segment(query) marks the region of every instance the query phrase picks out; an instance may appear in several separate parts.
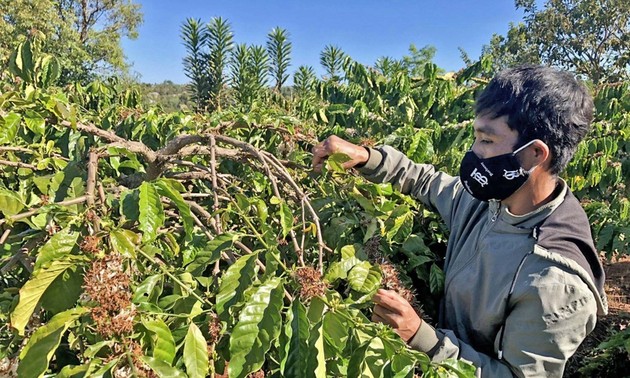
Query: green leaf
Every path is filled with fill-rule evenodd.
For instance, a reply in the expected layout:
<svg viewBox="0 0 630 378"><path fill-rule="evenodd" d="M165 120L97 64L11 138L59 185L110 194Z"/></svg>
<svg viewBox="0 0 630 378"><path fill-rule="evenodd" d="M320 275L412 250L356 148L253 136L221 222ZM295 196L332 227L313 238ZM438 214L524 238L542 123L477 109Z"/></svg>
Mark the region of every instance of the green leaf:
<svg viewBox="0 0 630 378"><path fill-rule="evenodd" d="M140 238L138 234L126 229L117 229L112 231L109 235L112 248L122 256L129 258L136 258L136 250L137 246L140 242Z"/></svg>
<svg viewBox="0 0 630 378"><path fill-rule="evenodd" d="M188 376L180 370L176 368L171 366L160 360L153 357L146 356L142 356L141 358L143 362L147 364L160 378L185 378Z"/></svg>
<svg viewBox="0 0 630 378"><path fill-rule="evenodd" d="M0 144L10 143L14 142L18 132L21 120L20 115L15 113L8 113L7 115L0 117Z"/></svg>
<svg viewBox="0 0 630 378"><path fill-rule="evenodd" d="M614 225L610 223L608 223L600 230L597 236L597 248L598 250L602 250L606 248L613 238L614 234Z"/></svg>
<svg viewBox="0 0 630 378"><path fill-rule="evenodd" d="M252 253L241 257L227 269L222 278L219 291L216 297L216 310L221 320L226 320L229 316L228 311L231 306L242 299L244 290L252 285L255 275L255 262L257 258L257 253Z"/></svg>
<svg viewBox="0 0 630 378"><path fill-rule="evenodd" d="M160 319L153 320L143 320L143 324L147 329L155 334L153 348L153 357L170 365L173 363L176 353L176 346L171 331L164 321Z"/></svg>
<svg viewBox="0 0 630 378"><path fill-rule="evenodd" d="M260 369L264 363L266 354L274 340L278 338L282 325L281 312L283 305L283 290L282 280L278 277L273 277L255 289L250 298L241 311L238 322L234 327L231 334L229 347L230 353L229 376L237 378L245 377L249 374Z"/></svg>
<svg viewBox="0 0 630 378"><path fill-rule="evenodd" d="M34 270L38 270L45 266L49 262L57 260L70 254L77 245L77 240L79 236L78 232L71 231L68 227L53 235L47 243L40 248L37 254L37 259L34 266Z"/></svg>
<svg viewBox="0 0 630 378"><path fill-rule="evenodd" d="M196 325L191 321L184 343L183 358L188 376L192 378L204 378L208 372L209 364L207 345L202 333Z"/></svg>
<svg viewBox="0 0 630 378"><path fill-rule="evenodd" d="M442 292L444 287L444 280L445 278L443 270L439 268L436 264L432 264L430 271L430 275L429 279L431 292L435 294Z"/></svg>
<svg viewBox="0 0 630 378"><path fill-rule="evenodd" d="M61 370L56 376L56 378L80 378L84 377L88 374L90 367L90 363L79 365L80 366L68 365L64 366Z"/></svg>
<svg viewBox="0 0 630 378"><path fill-rule="evenodd" d="M332 283L339 279L346 279L350 270L357 264L362 262L362 261L354 257L351 258L332 263L325 274L324 279L329 282Z"/></svg>
<svg viewBox="0 0 630 378"><path fill-rule="evenodd" d="M48 311L53 314L59 313L75 306L82 292L83 276L79 270L68 269L58 276L50 285L42 297L41 306Z"/></svg>
<svg viewBox="0 0 630 378"><path fill-rule="evenodd" d="M325 314L323 320L323 334L328 345L334 349L336 354L342 355L344 349L345 349L349 334L349 330L353 327L348 322L339 312L344 310L338 310L336 311L330 311Z"/></svg>
<svg viewBox="0 0 630 378"><path fill-rule="evenodd" d="M36 112L31 110L27 110L24 114L24 118L27 128L31 130L34 133L38 135L44 135L45 131L45 120L40 114Z"/></svg>
<svg viewBox="0 0 630 378"><path fill-rule="evenodd" d="M294 300L290 310L291 320L287 327L290 331L290 335L288 345L288 351L285 366L284 364L283 375L286 377L304 377L307 371L309 351L308 345L309 335L309 323L304 305L298 300Z"/></svg>
<svg viewBox="0 0 630 378"><path fill-rule="evenodd" d="M254 201L257 210L257 214L259 219L261 223L266 223L268 216L268 208L265 202L261 199L258 199Z"/></svg>
<svg viewBox="0 0 630 378"><path fill-rule="evenodd" d="M50 321L37 329L30 338L27 344L22 350L20 354L20 363L18 367L18 377L41 377L46 372L49 363L55 351L59 345L62 336L72 322L76 320L88 310L81 308L75 308L55 315Z"/></svg>
<svg viewBox="0 0 630 378"><path fill-rule="evenodd" d="M193 275L198 276L202 275L207 267L220 259L222 251L232 246L234 241L239 239L239 235L231 233L224 233L211 240L198 252L193 260L186 266L186 270L192 273Z"/></svg>
<svg viewBox="0 0 630 378"><path fill-rule="evenodd" d="M310 332L309 343L309 352L307 356L305 356L308 362L307 373L306 377L325 378L326 376L326 363L324 345L323 324L322 319L313 326Z"/></svg>
<svg viewBox="0 0 630 378"><path fill-rule="evenodd" d="M282 228L283 233L283 237L286 237L290 232L293 226L294 222L293 215L288 205L284 201L280 205L279 213L280 221Z"/></svg>
<svg viewBox="0 0 630 378"><path fill-rule="evenodd" d="M423 163L430 159L434 155L434 150L432 142L430 136L425 132L421 130L416 130L412 138L409 148L405 154L412 160L417 163Z"/></svg>
<svg viewBox="0 0 630 378"><path fill-rule="evenodd" d="M380 269L376 266L372 266L369 262L365 261L354 266L348 274L348 281L349 285L352 289L361 293L370 293L374 292L379 288L381 280L381 274Z"/></svg>
<svg viewBox="0 0 630 378"><path fill-rule="evenodd" d="M26 282L19 292L19 301L15 309L11 315L11 325L18 331L19 335L23 336L25 327L42 296L47 289L54 280L67 269L75 265L77 260L68 259L57 260L53 261L49 266L41 269L34 272L30 280Z"/></svg>
<svg viewBox="0 0 630 378"><path fill-rule="evenodd" d="M15 194L7 190L0 188L0 210L4 215L5 217L9 217L18 214L25 206L21 199Z"/></svg>
<svg viewBox="0 0 630 378"><path fill-rule="evenodd" d="M186 241L192 240L194 221L192 216L190 207L186 202L180 193L180 192L175 189L173 183L177 181L166 179L162 179L154 183L156 186L160 195L164 196L172 200L175 204L180 214L186 234Z"/></svg>
<svg viewBox="0 0 630 378"><path fill-rule="evenodd" d="M361 377L382 377L385 367L385 363L388 359L382 342L378 337L375 337L365 342L355 351L353 353L348 366L348 378Z"/></svg>
<svg viewBox="0 0 630 378"><path fill-rule="evenodd" d="M120 202L121 202L120 209L120 215L132 221L137 221L140 215L139 204L139 190L129 190L121 193Z"/></svg>
<svg viewBox="0 0 630 378"><path fill-rule="evenodd" d="M335 153L330 155L326 161L326 165L331 172L343 173L347 170L343 168L343 164L351 160L349 156L345 154L341 153Z"/></svg>
<svg viewBox="0 0 630 378"><path fill-rule="evenodd" d="M163 274L155 274L146 278L134 291L133 295L132 302L136 304L152 300L157 301L157 298L162 290L161 285L159 287L157 295L154 295L157 286L161 281L163 277Z"/></svg>
<svg viewBox="0 0 630 378"><path fill-rule="evenodd" d="M142 241L147 242L155 239L159 229L164 223L164 212L158 192L154 185L150 183L144 182L139 188L139 229L143 231Z"/></svg>
<svg viewBox="0 0 630 378"><path fill-rule="evenodd" d="M387 230L386 234L387 240L397 242L403 242L411 233L413 226L413 214L406 205L401 205L392 213L392 217L386 221L386 226ZM399 216L394 215L399 213L403 211L403 214Z"/></svg>
<svg viewBox="0 0 630 378"><path fill-rule="evenodd" d="M98 353L105 347L111 348L114 344L116 340L103 340L91 345L86 348L83 354L85 358L92 359L97 356Z"/></svg>

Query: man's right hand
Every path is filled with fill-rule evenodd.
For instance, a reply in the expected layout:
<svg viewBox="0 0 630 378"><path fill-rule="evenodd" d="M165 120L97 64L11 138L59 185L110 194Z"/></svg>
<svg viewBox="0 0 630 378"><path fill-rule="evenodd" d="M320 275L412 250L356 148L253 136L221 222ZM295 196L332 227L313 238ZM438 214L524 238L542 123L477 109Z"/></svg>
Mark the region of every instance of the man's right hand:
<svg viewBox="0 0 630 378"><path fill-rule="evenodd" d="M347 155L350 159L350 160L342 164L342 168L348 169L367 162L369 158L369 153L367 149L361 146L351 143L333 135L327 138L327 139L313 147L312 151L313 155L313 162L312 162L314 171L320 172L325 161L331 154L340 153Z"/></svg>

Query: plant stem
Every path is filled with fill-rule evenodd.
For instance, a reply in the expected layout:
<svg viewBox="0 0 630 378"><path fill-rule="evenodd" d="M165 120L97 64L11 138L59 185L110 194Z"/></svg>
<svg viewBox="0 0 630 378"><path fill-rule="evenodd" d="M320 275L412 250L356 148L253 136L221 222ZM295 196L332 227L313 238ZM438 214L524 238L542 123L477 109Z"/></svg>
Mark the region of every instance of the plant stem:
<svg viewBox="0 0 630 378"><path fill-rule="evenodd" d="M141 249L136 247L136 251L148 260L154 265L158 266L161 271L170 278L181 287L187 291L194 297L201 302L206 304L210 306L214 306L212 303L198 295L193 289L184 283L180 280L167 269L162 262L155 259L146 253Z"/></svg>

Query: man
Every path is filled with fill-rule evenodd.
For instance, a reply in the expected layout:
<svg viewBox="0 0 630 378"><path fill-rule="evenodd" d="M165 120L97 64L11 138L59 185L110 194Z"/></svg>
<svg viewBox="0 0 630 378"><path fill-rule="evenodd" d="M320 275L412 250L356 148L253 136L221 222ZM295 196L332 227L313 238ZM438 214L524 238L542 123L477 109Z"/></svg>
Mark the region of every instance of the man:
<svg viewBox="0 0 630 378"><path fill-rule="evenodd" d="M459 178L435 171L433 166L414 163L401 153L388 146L375 149L358 146L333 136L313 148L313 168L319 169L328 155L339 152L351 157L344 167L355 167L368 179L375 182L391 182L404 193L411 194L441 215L450 231L445 261L445 291L437 330L423 322L408 303L394 292L379 290L372 300L376 303L372 320L391 325L412 348L425 352L436 362L450 357L469 361L477 367L477 375L485 377L561 377L567 360L587 335L594 329L597 317L607 313L606 299L603 289L604 273L593 243L587 217L565 182L557 176L566 166L581 139L587 134L593 115L593 101L586 88L569 74L544 67L525 66L503 71L495 77L477 99L474 126L474 143L461 162Z"/></svg>

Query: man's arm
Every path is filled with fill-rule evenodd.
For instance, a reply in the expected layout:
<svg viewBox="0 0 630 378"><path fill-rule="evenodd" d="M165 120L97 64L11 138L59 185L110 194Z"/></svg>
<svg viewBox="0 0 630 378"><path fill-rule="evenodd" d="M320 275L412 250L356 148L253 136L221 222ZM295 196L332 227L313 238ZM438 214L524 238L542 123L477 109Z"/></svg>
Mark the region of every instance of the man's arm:
<svg viewBox="0 0 630 378"><path fill-rule="evenodd" d="M534 269L526 276L528 281L515 295L511 310L506 320L503 336L503 358L499 359L497 355L492 356L478 351L470 345L460 340L451 330L435 329L421 320L415 334L408 325L418 324L415 313L409 304L392 291L379 290L373 299L376 304L374 320L391 325L408 344L411 348L427 353L436 363L449 358L466 360L477 367L478 376L487 377L541 377L561 377L566 363L586 336L595 327L597 307L595 297L578 275L555 266L546 268L542 271ZM494 347L498 351L502 332L498 332Z"/></svg>
<svg viewBox="0 0 630 378"><path fill-rule="evenodd" d="M373 149L355 145L335 136L332 136L313 148L313 166L316 171L320 169L326 158L334 153L343 153L349 156L350 160L343 165L346 169L354 167L368 180L379 183L386 182L392 183L401 193L412 195L426 205L440 214L448 227L450 227L453 210L457 204L463 190L458 179L442 172L436 172L432 165L415 163L400 152L389 146Z"/></svg>

